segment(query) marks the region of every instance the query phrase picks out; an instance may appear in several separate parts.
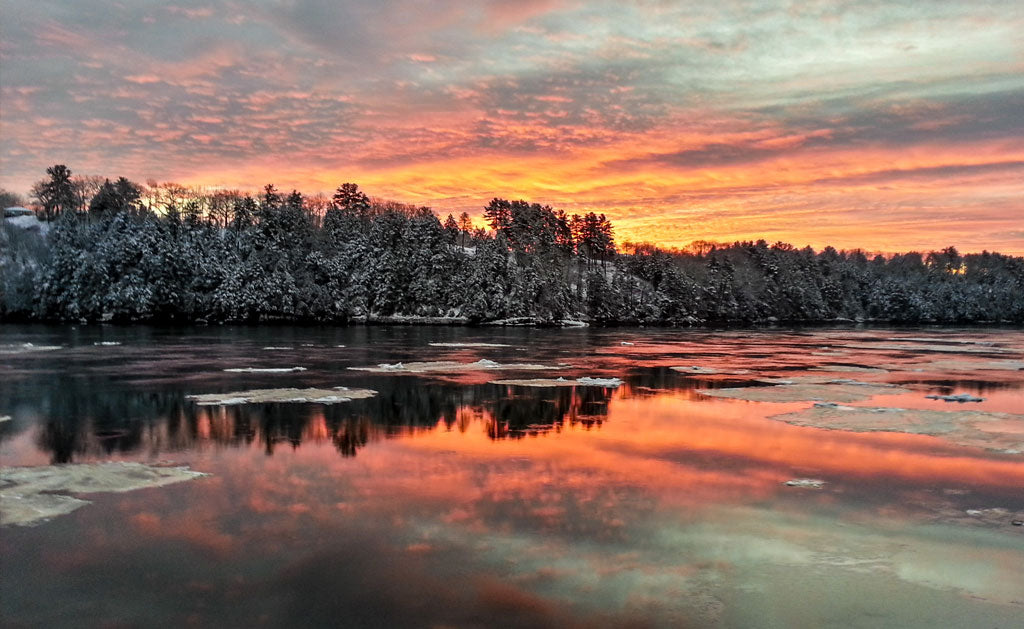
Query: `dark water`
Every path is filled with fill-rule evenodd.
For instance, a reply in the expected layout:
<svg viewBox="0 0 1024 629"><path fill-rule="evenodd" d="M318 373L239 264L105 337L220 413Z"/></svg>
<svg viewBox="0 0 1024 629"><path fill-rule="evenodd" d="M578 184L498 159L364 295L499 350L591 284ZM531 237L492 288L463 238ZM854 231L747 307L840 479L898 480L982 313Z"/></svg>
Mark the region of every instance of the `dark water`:
<svg viewBox="0 0 1024 629"><path fill-rule="evenodd" d="M1024 530L1009 523L1024 507L1024 455L1008 447L1024 429L1024 332L1009 330L829 330L730 332L425 328L246 328L54 327L5 325L0 337L0 417L0 458L6 467L115 460L187 464L211 477L120 494L89 494L92 505L32 527L0 528L0 619L5 626L58 626L683 627L1012 627L1024 616ZM765 384L756 379L812 374L900 385L910 390L849 403L854 406L1001 413L970 443L956 433L929 435L901 424L886 432L854 432L793 425L769 417L812 407L812 402L758 402L710 397L697 391ZM340 404L267 404L198 406L185 395L265 388L336 386L374 389L377 397ZM472 362L564 364L561 370L407 374L356 372L348 367L441 360ZM622 387L531 388L488 384L496 378L619 377ZM961 393L985 397L985 402L961 404L925 399L925 395ZM284 373L229 373L227 367L296 367L307 371ZM797 477L825 480L823 489L788 488L783 482ZM437 343L506 343L503 347L436 347ZM703 366L717 374L678 373L671 366Z"/></svg>

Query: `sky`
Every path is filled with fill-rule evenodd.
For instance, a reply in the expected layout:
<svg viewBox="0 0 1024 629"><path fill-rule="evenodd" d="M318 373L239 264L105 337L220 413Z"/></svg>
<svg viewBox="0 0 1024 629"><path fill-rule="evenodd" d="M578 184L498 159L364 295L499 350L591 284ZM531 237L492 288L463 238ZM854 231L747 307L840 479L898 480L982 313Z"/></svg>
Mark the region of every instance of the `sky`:
<svg viewBox="0 0 1024 629"><path fill-rule="evenodd" d="M478 216L491 197L524 198L571 212L604 212L615 225L617 238L680 248L695 240L753 240L876 251L929 251L953 245L963 252L988 250L1024 256L1024 3L1019 0L973 1L921 0L717 0L713 2L522 0L404 0L371 2L351 0L88 1L0 0L0 186L24 194L55 163L67 164L74 173L256 190L267 183L312 194L354 181L369 195Z"/></svg>

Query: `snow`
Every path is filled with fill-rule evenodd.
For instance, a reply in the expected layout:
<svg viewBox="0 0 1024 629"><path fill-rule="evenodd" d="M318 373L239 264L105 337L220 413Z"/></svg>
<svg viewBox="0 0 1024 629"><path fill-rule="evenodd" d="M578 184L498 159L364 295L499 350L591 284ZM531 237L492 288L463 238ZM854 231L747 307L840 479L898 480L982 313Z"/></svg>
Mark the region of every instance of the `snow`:
<svg viewBox="0 0 1024 629"><path fill-rule="evenodd" d="M377 391L366 389L350 389L346 387L335 387L330 389L307 388L303 389L292 388L262 389L222 393L186 395L186 399L194 401L200 406L221 405L235 405L253 403L313 403L330 404L346 402L356 399L363 399L375 396Z"/></svg>
<svg viewBox="0 0 1024 629"><path fill-rule="evenodd" d="M306 371L308 368L296 366L295 367L279 368L256 368L252 367L238 368L227 368L222 371L236 373L281 373Z"/></svg>
<svg viewBox="0 0 1024 629"><path fill-rule="evenodd" d="M558 322L563 327L589 327L589 323L584 321L571 319L564 319Z"/></svg>
<svg viewBox="0 0 1024 629"><path fill-rule="evenodd" d="M511 317L513 318L498 319L485 322L485 325L496 326L514 327L525 326L533 326L545 323L539 320L535 317ZM552 322L556 325L562 327L589 327L589 323L580 320L570 319L563 319Z"/></svg>
<svg viewBox="0 0 1024 629"><path fill-rule="evenodd" d="M49 229L49 224L38 220L34 215L26 215L7 218L4 219L6 224L27 230L38 230L42 234L46 234Z"/></svg>

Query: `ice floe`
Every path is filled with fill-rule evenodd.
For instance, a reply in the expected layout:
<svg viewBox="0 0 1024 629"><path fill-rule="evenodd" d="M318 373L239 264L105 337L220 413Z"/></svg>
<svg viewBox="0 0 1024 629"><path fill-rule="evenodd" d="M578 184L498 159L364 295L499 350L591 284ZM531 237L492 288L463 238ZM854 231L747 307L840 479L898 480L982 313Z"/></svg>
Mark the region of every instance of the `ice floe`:
<svg viewBox="0 0 1024 629"><path fill-rule="evenodd" d="M0 354L16 354L49 351L53 351L63 349L63 346L36 345L29 343L23 343L21 344L8 344L0 345Z"/></svg>
<svg viewBox="0 0 1024 629"><path fill-rule="evenodd" d="M543 370L564 369L565 365L547 365L520 363L500 363L486 359L482 359L472 363L461 363L454 361L443 361L399 363L390 364L382 363L375 366L361 367L350 367L347 369L379 373L453 373L492 370Z"/></svg>
<svg viewBox="0 0 1024 629"><path fill-rule="evenodd" d="M801 478L799 479L794 479L786 481L783 484L787 486L803 488L809 488L818 489L823 488L826 482L818 479Z"/></svg>
<svg viewBox="0 0 1024 629"><path fill-rule="evenodd" d="M770 419L801 426L856 432L895 432L936 436L958 445L983 448L1011 454L1024 454L1024 415L976 411L947 411L893 408L885 407L858 407L835 404L816 404L810 408L788 413L770 416Z"/></svg>
<svg viewBox="0 0 1024 629"><path fill-rule="evenodd" d="M428 345L435 347L464 348L500 348L511 347L510 345L498 343L474 342L433 342Z"/></svg>
<svg viewBox="0 0 1024 629"><path fill-rule="evenodd" d="M854 365L834 364L824 364L816 366L810 368L811 371L841 372L858 373L887 373L887 370L875 367L867 367Z"/></svg>
<svg viewBox="0 0 1024 629"><path fill-rule="evenodd" d="M684 373L701 374L709 375L714 374L720 374L719 370L713 368L694 365L689 366L673 366L669 368L675 371Z"/></svg>
<svg viewBox="0 0 1024 629"><path fill-rule="evenodd" d="M202 477L208 474L190 470L187 466L153 466L140 463L122 462L73 464L27 467L0 467L0 524L34 525L53 517L71 512L91 502L67 495L73 493L125 492L150 487L157 487Z"/></svg>
<svg viewBox="0 0 1024 629"><path fill-rule="evenodd" d="M961 403L970 402L983 402L986 398L977 397L966 393L961 394L949 395L927 395L925 399L940 400L947 402L957 402Z"/></svg>
<svg viewBox="0 0 1024 629"><path fill-rule="evenodd" d="M967 360L943 359L925 363L881 365L881 367L891 370L918 371L954 371L958 372L979 370L990 371L1015 371L1024 370L1024 361L1016 360Z"/></svg>
<svg viewBox="0 0 1024 629"><path fill-rule="evenodd" d="M292 347L276 346L267 346L262 348L264 350L268 350L272 351L279 350L289 350L293 349Z"/></svg>
<svg viewBox="0 0 1024 629"><path fill-rule="evenodd" d="M893 351L970 354L991 354L995 353L1012 354L1018 353L1016 350L992 346L975 346L963 344L939 344L935 343L925 344L896 343L896 344L875 343L868 344L854 343L842 346L849 349Z"/></svg>
<svg viewBox="0 0 1024 629"><path fill-rule="evenodd" d="M376 391L365 389L352 389L345 387L335 387L330 389L312 388L299 389L295 388L260 389L231 392L208 394L195 394L186 396L186 399L194 401L200 406L219 405L234 405L256 403L310 403L331 404L372 397L376 395Z"/></svg>
<svg viewBox="0 0 1024 629"><path fill-rule="evenodd" d="M606 378L582 377L575 379L567 379L563 378L551 379L519 379L497 380L489 382L492 384L508 386L541 387L588 386L611 388L616 388L622 385L623 381L618 378Z"/></svg>
<svg viewBox="0 0 1024 629"><path fill-rule="evenodd" d="M935 512L934 519L938 521L964 525L981 526L987 528L999 527L1008 529L1012 526L1021 526L1024 521L1024 511L1016 511L1001 507L980 507L964 509L960 509L948 504L943 504Z"/></svg>
<svg viewBox="0 0 1024 629"><path fill-rule="evenodd" d="M954 339L930 337L890 337L885 340L896 342L906 342L932 344L951 345L968 345L993 346L995 343L988 341L981 341L962 339Z"/></svg>
<svg viewBox="0 0 1024 629"><path fill-rule="evenodd" d="M117 341L98 341L93 343L94 346L118 346L123 344Z"/></svg>
<svg viewBox="0 0 1024 629"><path fill-rule="evenodd" d="M12 416L8 415L2 415L4 416L0 416L0 423L8 421L12 421Z"/></svg>
<svg viewBox="0 0 1024 629"><path fill-rule="evenodd" d="M846 379L831 379L814 376L801 376L790 379L779 379L765 378L758 381L772 386L759 386L713 389L702 389L697 391L707 396L761 402L783 402L816 401L839 403L860 401L879 395L906 393L910 390L895 385L882 383L869 383Z"/></svg>
<svg viewBox="0 0 1024 629"><path fill-rule="evenodd" d="M279 368L256 368L252 367L240 368L228 368L222 370L226 372L239 373L282 373L306 371L308 368L296 366L295 367Z"/></svg>

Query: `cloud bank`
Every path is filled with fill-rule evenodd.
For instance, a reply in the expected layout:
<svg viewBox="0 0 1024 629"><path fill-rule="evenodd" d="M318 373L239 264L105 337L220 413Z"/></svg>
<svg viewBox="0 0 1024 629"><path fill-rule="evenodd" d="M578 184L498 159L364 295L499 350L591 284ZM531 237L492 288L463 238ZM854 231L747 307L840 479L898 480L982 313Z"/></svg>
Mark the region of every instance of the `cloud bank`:
<svg viewBox="0 0 1024 629"><path fill-rule="evenodd" d="M604 211L618 227L618 237L681 246L693 240L764 239L880 250L933 249L953 244L966 251L989 249L1024 255L1019 226L1024 204L1024 8L1019 2L802 2L721 0L715 3L407 0L382 3L317 0L224 1L163 3L4 2L0 38L0 186L24 192L52 163L66 163L77 173L253 188L269 182L312 193L354 180L373 195L476 215L492 196L523 197L574 211Z"/></svg>

